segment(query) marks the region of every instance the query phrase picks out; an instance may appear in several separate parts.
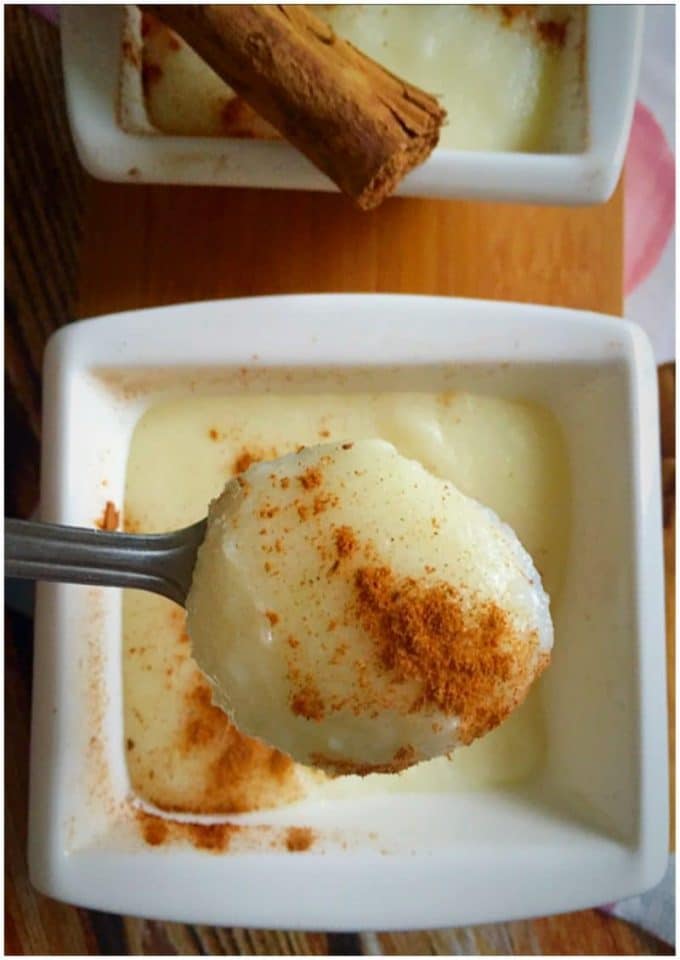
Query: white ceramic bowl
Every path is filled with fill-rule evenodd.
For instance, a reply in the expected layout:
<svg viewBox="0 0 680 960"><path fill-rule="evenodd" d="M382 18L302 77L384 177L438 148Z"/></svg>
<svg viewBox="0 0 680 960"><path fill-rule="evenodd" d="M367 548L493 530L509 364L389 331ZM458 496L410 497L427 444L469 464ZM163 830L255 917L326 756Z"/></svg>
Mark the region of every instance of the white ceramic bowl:
<svg viewBox="0 0 680 960"><path fill-rule="evenodd" d="M304 854L264 848L216 854L180 846L149 847L140 841L124 758L121 691L121 592L42 583L38 589L31 752L30 871L33 884L53 897L104 910L204 923L311 929L398 929L472 923L579 909L639 893L653 885L664 872L668 847L666 706L657 389L652 353L643 332L624 321L591 313L517 304L406 296L324 295L230 300L160 308L105 317L64 327L50 340L45 361L41 518L68 524L91 525L107 498L122 504L127 451L133 427L147 405L168 391L220 393L292 389L285 376L295 370L299 390L344 390L467 390L523 397L548 406L558 418L567 443L573 493L572 531L553 662L542 681L547 743L545 763L522 785L458 793L379 795L361 801L305 802L278 810L228 819L254 824L313 826L319 840ZM244 380L242 367L260 371Z"/></svg>
<svg viewBox="0 0 680 960"><path fill-rule="evenodd" d="M138 135L124 133L117 124L116 107L119 73L121 21L119 6L63 5L61 15L62 47L68 114L81 163L94 176L105 180L318 190L336 189L309 161L286 143L212 138ZM463 197L550 203L598 203L609 198L620 176L632 118L642 39L642 7L635 5L595 5L588 7L587 80L589 111L589 144L583 153L570 155L465 151L437 148L426 163L406 177L397 193L406 196Z"/></svg>

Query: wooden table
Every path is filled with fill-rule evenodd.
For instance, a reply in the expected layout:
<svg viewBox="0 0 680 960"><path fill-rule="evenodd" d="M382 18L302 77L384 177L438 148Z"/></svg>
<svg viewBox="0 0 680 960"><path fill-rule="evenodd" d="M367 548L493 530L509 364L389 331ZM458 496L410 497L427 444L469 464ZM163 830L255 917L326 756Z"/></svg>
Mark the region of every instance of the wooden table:
<svg viewBox="0 0 680 960"><path fill-rule="evenodd" d="M7 15L8 135L8 241L7 280L10 307L6 332L7 364L8 512L27 515L35 504L41 355L47 333L73 316L212 297L307 291L379 291L444 294L541 302L622 313L622 190L604 207L572 210L424 200L394 200L373 214L359 214L338 196L224 190L104 185L83 179L68 142L59 87L56 37L52 29L16 8ZM334 935L208 928L119 917L62 905L36 894L28 884L25 859L31 644L31 622L13 613L6 616L6 838L6 952L83 954L88 953L280 953L349 955L358 953L663 954L671 949L618 920L595 911L514 923L398 934ZM667 492L667 567L671 579L674 467L671 423L675 372L669 367L662 374L665 417L665 472ZM82 196L84 201L78 284L75 280ZM40 59L41 71L29 69Z"/></svg>

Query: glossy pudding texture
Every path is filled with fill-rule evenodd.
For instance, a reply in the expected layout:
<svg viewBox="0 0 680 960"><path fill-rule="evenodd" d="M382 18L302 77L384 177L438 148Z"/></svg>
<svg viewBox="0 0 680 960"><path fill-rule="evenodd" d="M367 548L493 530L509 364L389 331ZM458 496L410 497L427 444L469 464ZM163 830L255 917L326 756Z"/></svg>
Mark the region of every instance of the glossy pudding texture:
<svg viewBox="0 0 680 960"><path fill-rule="evenodd" d="M315 12L345 38L395 74L439 97L449 117L440 137L440 146L469 150L526 151L567 153L583 151L588 136L585 73L586 7L575 5L343 5L316 5ZM279 134L241 99L180 38L150 14L127 7L121 73L121 122L127 129L179 135L279 139Z"/></svg>
<svg viewBox="0 0 680 960"><path fill-rule="evenodd" d="M510 583L534 578L523 551L499 521L509 524L534 561L556 610L568 528L568 471L560 430L551 415L539 407L491 396L434 393L240 394L225 396L183 396L155 403L139 420L131 442L123 517L127 530L168 531L200 519L229 478L243 472L252 481L262 470L262 490L245 499L240 521L259 541L242 559L260 587L270 590L253 616L252 596L244 592L241 639L253 634L272 673L261 681L271 683L280 708L319 739L308 748L335 760L326 767L342 773L341 753L320 738L324 722L351 720L374 730L370 714L330 710L335 678L300 658L304 648L291 645L308 625L319 644L327 643L339 677L347 670L354 679L360 645L389 665L399 662L405 679L399 686L407 700L424 682L393 641L392 623L411 623L414 639L429 644L431 616L454 610L463 615L469 595L459 589L462 580L494 597L516 631L507 635L503 618L487 620L486 637L523 637L529 654L518 673L511 657L500 669L516 692L541 665L541 651L549 646L540 592L526 580L518 592ZM327 777L239 730L213 701L211 685L193 659L183 611L162 597L126 590L124 601L124 656L125 730L128 767L134 792L161 809L211 813L247 811L289 803L302 797L356 797L380 791L454 790L522 780L541 762L543 747L540 690L533 688L526 701L497 730L451 756L421 763L400 774ZM476 720L461 701L448 713L448 693L430 685L428 706L405 720L423 728L420 741L409 727L377 744L370 765L394 769L395 755L404 744L425 753L432 743L464 742L475 735ZM480 537L469 557L458 561L467 578L444 575L444 565L464 523ZM308 565L314 582L298 589L299 604L263 568L291 561L299 582ZM515 573L491 576L471 554L499 540ZM368 477L380 464L393 474L374 511L364 508L377 499ZM320 708L305 686L305 675L313 671L327 721L305 718ZM308 448L325 443L336 464L320 464L320 484ZM431 521L442 522L443 480L450 487L451 529L435 531ZM274 489L268 467L253 467L258 461L290 455ZM379 505L396 505L410 482L421 488L405 514ZM320 576L333 614L312 605ZM348 495L342 505L333 486L343 482ZM409 551L399 537L414 537L419 548ZM390 689L390 666L383 673L384 689ZM425 536L420 526L420 511L429 525ZM468 500L476 498L501 518ZM351 605L353 622L343 625ZM397 766L413 756L402 753ZM283 522L288 513L298 526Z"/></svg>
<svg viewBox="0 0 680 960"><path fill-rule="evenodd" d="M336 773L396 772L469 743L498 726L525 697L533 680L547 664L553 638L548 599L534 565L512 530L487 508L461 493L452 483L438 479L383 440L371 439L308 447L280 459L254 465L230 482L211 506L206 537L200 549L187 605L192 654L213 684L215 698L242 730L291 755L296 761Z"/></svg>

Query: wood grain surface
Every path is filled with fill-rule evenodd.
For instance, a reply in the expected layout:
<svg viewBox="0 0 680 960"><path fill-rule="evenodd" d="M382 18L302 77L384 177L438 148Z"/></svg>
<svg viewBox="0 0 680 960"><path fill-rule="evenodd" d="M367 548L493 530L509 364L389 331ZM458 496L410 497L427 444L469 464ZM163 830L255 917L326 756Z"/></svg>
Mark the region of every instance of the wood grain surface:
<svg viewBox="0 0 680 960"><path fill-rule="evenodd" d="M344 290L436 293L551 303L620 313L622 308L622 190L604 207L572 210L424 200L394 200L373 214L360 214L336 196L223 190L103 185L85 179L73 154L64 114L56 30L20 8L6 8L6 352L6 507L8 514L28 515L37 502L40 369L45 340L54 328L74 317L149 305L215 297L264 293ZM32 640L32 621L10 612L5 619L5 763L6 785L5 948L7 954L225 954L587 954L672 954L672 949L623 922L596 911L504 924L408 933L334 934L201 927L122 917L63 905L32 891L26 869L26 819ZM662 418L668 618L672 627L674 568L674 366L660 371ZM669 628L669 662L674 663L673 631ZM669 697L674 709L673 673L669 672Z"/></svg>
<svg viewBox="0 0 680 960"><path fill-rule="evenodd" d="M368 215L358 212L340 196L325 194L88 183L81 265L78 312L80 317L143 306L210 298L275 293L329 291L381 291L439 294L539 302L594 309L615 314L622 313L622 192L620 188L609 204L596 208L523 207L515 205L396 198Z"/></svg>

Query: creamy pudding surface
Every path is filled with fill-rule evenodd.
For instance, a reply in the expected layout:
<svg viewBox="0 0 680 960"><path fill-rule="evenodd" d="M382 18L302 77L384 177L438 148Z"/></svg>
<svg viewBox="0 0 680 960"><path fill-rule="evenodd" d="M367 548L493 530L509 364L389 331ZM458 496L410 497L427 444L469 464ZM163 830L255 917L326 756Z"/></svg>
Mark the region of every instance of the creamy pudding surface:
<svg viewBox="0 0 680 960"><path fill-rule="evenodd" d="M363 5L315 5L314 12L332 26L336 32L393 73L428 92L438 96L449 117L440 135L440 147L468 150L573 153L584 150L587 138L587 113L585 63L587 9L581 5ZM278 139L280 135L244 102L183 41L152 16L127 7L122 62L120 116L124 129L171 134Z"/></svg>
<svg viewBox="0 0 680 960"><path fill-rule="evenodd" d="M510 619L494 621L501 653L520 638L526 658L500 666L505 684L500 713L522 699L551 642L548 608L526 549L556 603L568 526L567 468L559 430L551 415L539 408L483 395L379 394L184 397L153 405L137 425L130 449L125 504L126 529L152 531L172 530L201 518L228 478L238 473L255 491L229 535L241 552L233 568L233 604L222 608L234 631L240 628L243 717L234 702L236 718L246 731L264 736L261 726L295 703L294 721L311 732L299 757L343 774L364 750L366 770L394 770L471 740L496 722L467 709L473 701L452 688L456 709L433 695L421 712L396 711L400 723L385 725L352 703L339 706L337 680L348 670L354 682L362 642L390 657L389 619L423 610L423 596L480 624L468 600L473 593L493 602ZM213 689L192 658L183 610L160 597L129 591L124 600L124 669L126 749L131 780L137 794L163 809L202 812L238 812L287 803L305 795L346 796L381 790L460 789L523 779L537 766L543 754L539 691L533 690L524 704L494 732L446 757L419 764L403 772L331 779L237 729L212 701ZM315 581L290 594L270 571L285 558L296 575ZM298 657L296 643L311 621L318 657L315 663ZM445 569L452 547L467 535L471 550L452 574ZM235 481L214 510L227 517L245 488ZM403 595L406 606L385 616L384 599ZM267 739L293 754L278 723ZM412 676L398 690L411 706L417 684ZM370 494L379 476L391 477L380 498ZM323 609L313 604L321 574L325 577ZM197 650L200 661L217 656L208 672L215 681L219 656ZM276 471L255 462L288 455ZM368 730L384 732L365 755ZM497 687L485 691L487 702L499 704ZM323 674L325 656L335 660L335 672ZM245 656L251 642L261 646L252 658ZM261 670L259 689L247 672ZM508 560L494 569L487 556ZM442 514L442 496L453 503ZM347 619L350 600L357 618ZM416 495L403 499L409 484Z"/></svg>
<svg viewBox="0 0 680 960"><path fill-rule="evenodd" d="M396 772L466 745L498 726L524 699L533 680L547 664L553 638L548 599L532 561L513 532L493 512L399 454L391 444L375 439L307 447L277 460L255 464L227 484L222 495L211 504L206 538L200 548L186 610L193 657L212 682L214 699L233 718L239 729L281 749L298 761L334 773Z"/></svg>

